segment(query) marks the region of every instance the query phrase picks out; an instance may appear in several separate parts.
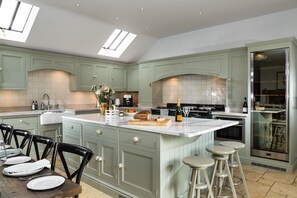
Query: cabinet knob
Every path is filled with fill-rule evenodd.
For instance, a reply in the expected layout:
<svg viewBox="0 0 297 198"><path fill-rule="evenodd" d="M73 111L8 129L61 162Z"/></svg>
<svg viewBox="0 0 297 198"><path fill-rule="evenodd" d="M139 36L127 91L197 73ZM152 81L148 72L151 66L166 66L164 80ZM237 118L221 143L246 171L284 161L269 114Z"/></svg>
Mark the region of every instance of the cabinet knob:
<svg viewBox="0 0 297 198"><path fill-rule="evenodd" d="M119 169L123 168L123 164L121 163L119 163L118 166L118 168L121 168Z"/></svg>
<svg viewBox="0 0 297 198"><path fill-rule="evenodd" d="M73 129L74 128L72 124L70 127L70 129Z"/></svg>
<svg viewBox="0 0 297 198"><path fill-rule="evenodd" d="M20 123L23 123L23 120L19 120Z"/></svg>
<svg viewBox="0 0 297 198"><path fill-rule="evenodd" d="M97 136L98 135L102 135L102 131L99 129L97 130L96 131Z"/></svg>
<svg viewBox="0 0 297 198"><path fill-rule="evenodd" d="M2 71L2 67L0 67L0 71Z"/></svg>
<svg viewBox="0 0 297 198"><path fill-rule="evenodd" d="M93 75L93 78L97 78L97 75Z"/></svg>
<svg viewBox="0 0 297 198"><path fill-rule="evenodd" d="M134 138L133 136L133 141L134 143L138 143L139 141L139 139L136 135Z"/></svg>
<svg viewBox="0 0 297 198"><path fill-rule="evenodd" d="M96 156L95 160L101 162L103 159L101 156Z"/></svg>

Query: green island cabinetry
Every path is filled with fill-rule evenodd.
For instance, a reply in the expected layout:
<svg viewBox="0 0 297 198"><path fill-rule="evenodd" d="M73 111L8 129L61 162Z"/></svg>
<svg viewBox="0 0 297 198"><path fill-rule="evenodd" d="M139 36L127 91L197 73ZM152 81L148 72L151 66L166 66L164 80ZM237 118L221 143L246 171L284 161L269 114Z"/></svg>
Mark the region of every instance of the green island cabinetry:
<svg viewBox="0 0 297 198"><path fill-rule="evenodd" d="M190 169L182 163L183 157L191 155L210 155L205 151L205 147L213 144L213 133L207 133L199 136L191 137L185 137L175 136L110 125L68 118L63 118L63 138L64 142L75 143L88 147L94 152L94 156L85 169L83 176L83 181L114 197L168 198L169 197L185 197L187 194L188 183L190 174ZM76 166L75 161L71 156L67 156L67 160L72 160L72 166Z"/></svg>
<svg viewBox="0 0 297 198"><path fill-rule="evenodd" d="M49 124L47 125L43 125L39 126L39 130L41 135L48 137L50 137L56 142L63 142L62 137L62 124Z"/></svg>
<svg viewBox="0 0 297 198"><path fill-rule="evenodd" d="M0 89L25 89L26 87L26 55L23 53L13 51L1 50L0 48Z"/></svg>

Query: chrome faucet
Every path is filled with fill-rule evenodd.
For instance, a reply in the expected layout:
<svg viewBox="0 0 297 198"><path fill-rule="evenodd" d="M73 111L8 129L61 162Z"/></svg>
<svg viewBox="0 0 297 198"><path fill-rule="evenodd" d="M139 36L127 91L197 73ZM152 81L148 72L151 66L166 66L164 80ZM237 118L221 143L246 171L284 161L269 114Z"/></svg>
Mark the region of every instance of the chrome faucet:
<svg viewBox="0 0 297 198"><path fill-rule="evenodd" d="M43 97L43 101L47 95L48 104L45 106L47 110L50 110L50 98L48 94L44 94Z"/></svg>

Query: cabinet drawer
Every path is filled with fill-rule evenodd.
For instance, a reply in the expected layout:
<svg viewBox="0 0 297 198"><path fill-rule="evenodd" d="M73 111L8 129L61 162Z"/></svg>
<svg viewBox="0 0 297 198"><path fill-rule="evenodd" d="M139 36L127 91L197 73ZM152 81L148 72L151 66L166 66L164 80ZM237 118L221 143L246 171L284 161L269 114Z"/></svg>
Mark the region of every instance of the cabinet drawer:
<svg viewBox="0 0 297 198"><path fill-rule="evenodd" d="M64 122L63 124L63 126L64 124L63 129L68 131L66 132L68 133L80 135L81 131L81 124L79 123L68 122Z"/></svg>
<svg viewBox="0 0 297 198"><path fill-rule="evenodd" d="M84 135L89 137L92 138L98 138L106 140L111 140L116 141L117 139L117 131L116 131L112 128L102 126L98 125L84 125L83 132Z"/></svg>
<svg viewBox="0 0 297 198"><path fill-rule="evenodd" d="M140 146L150 148L156 149L158 144L158 136L154 134L150 134L138 133L127 131L120 130L119 136L120 140L120 143L123 143L136 146Z"/></svg>
<svg viewBox="0 0 297 198"><path fill-rule="evenodd" d="M30 125L34 124L33 125L38 123L38 121L37 117L21 117L17 118L5 118L3 119L3 123L12 125L15 128L20 128Z"/></svg>

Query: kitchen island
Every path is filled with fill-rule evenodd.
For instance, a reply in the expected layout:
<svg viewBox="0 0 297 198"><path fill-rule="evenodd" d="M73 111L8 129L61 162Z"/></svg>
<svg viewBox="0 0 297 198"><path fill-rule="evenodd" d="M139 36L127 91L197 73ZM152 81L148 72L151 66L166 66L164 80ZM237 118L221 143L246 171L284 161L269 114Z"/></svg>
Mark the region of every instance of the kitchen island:
<svg viewBox="0 0 297 198"><path fill-rule="evenodd" d="M182 123L175 122L173 117L167 117L173 120L169 126L136 126L127 124L132 117L126 117L122 118L116 117L109 118L99 114L88 114L84 115L63 116L63 141L70 143L83 145L94 151L94 157L84 170L83 181L114 197L144 197L157 198L186 197L190 172L190 168L186 166L182 163L182 159L186 156L194 155L209 156L211 155L204 149L208 146L213 145L213 131L238 124L237 121L214 120L210 119L184 118ZM77 166L80 159L71 156L67 156L73 166Z"/></svg>

